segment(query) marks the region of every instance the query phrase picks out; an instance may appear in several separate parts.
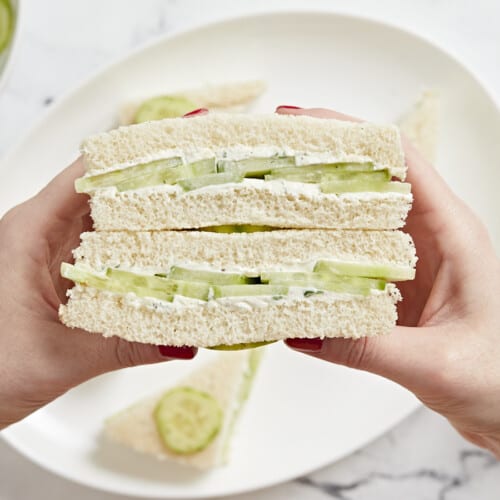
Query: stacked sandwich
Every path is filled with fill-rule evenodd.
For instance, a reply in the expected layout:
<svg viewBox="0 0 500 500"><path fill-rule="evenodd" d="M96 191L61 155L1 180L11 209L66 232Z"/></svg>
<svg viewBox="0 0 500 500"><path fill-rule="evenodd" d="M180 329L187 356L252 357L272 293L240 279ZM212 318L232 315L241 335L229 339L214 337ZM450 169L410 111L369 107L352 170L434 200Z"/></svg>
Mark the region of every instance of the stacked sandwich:
<svg viewBox="0 0 500 500"><path fill-rule="evenodd" d="M411 237L397 229L403 226L412 201L399 134L397 127L296 116L266 115L229 115L213 113L187 119L175 118L124 127L86 139L82 148L87 173L75 183L77 191L90 194L91 213L96 231L82 234L80 247L75 251L75 264L63 264L62 275L75 282L66 305L61 306L60 317L66 325L134 341L164 345L210 347L254 345L292 337L361 337L391 332L397 318L396 303L402 298L393 281L413 279L416 257Z"/></svg>

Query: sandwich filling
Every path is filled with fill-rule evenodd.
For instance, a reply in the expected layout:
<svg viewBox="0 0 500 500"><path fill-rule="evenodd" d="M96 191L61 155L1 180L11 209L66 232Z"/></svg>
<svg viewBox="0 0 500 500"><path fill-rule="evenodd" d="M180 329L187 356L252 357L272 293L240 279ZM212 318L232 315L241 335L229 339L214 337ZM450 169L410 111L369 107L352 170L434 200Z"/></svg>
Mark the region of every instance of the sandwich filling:
<svg viewBox="0 0 500 500"><path fill-rule="evenodd" d="M400 266L329 260L319 260L313 263L308 263L286 270L273 270L250 273L209 270L190 267L173 266L162 272L150 272L108 267L100 272L87 268L81 264L71 265L63 262L61 270L62 276L81 285L119 294L132 294L137 297L151 298L170 303L208 302L252 300L262 305L272 301L304 299L320 294L342 294L367 296L371 294L385 292L388 281L396 281L414 279L414 269Z"/></svg>
<svg viewBox="0 0 500 500"><path fill-rule="evenodd" d="M252 156L241 158L237 154L233 160L227 150L218 155L190 161L181 156L174 156L116 169L95 175L88 175L76 180L75 187L78 193L89 193L103 189L114 189L120 192L168 185L173 190L180 192L187 192L209 187L226 187L231 184L240 183L257 183L268 186L275 184L299 188L309 184L309 190L326 194L370 192L410 194L410 184L392 180L394 176L399 178L399 172L370 161L339 161L326 155L295 154L291 155L277 153L270 156Z"/></svg>

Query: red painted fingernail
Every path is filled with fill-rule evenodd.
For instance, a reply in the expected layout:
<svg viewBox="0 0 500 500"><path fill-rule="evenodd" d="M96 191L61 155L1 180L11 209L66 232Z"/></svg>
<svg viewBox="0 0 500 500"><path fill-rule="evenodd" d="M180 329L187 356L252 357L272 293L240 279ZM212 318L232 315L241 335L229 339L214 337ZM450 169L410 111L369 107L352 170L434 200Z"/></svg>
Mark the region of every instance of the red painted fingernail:
<svg viewBox="0 0 500 500"><path fill-rule="evenodd" d="M178 347L172 346L158 346L158 350L163 357L173 359L184 359L186 360L194 358L197 352L197 347L187 346Z"/></svg>
<svg viewBox="0 0 500 500"><path fill-rule="evenodd" d="M302 352L311 353L318 353L322 351L324 343L323 339L317 338L307 339L295 338L293 339L286 339L285 342L288 346L294 349Z"/></svg>
<svg viewBox="0 0 500 500"><path fill-rule="evenodd" d="M281 105L276 108L276 111L280 109L304 109L302 108L297 106L287 105Z"/></svg>
<svg viewBox="0 0 500 500"><path fill-rule="evenodd" d="M201 115L208 113L210 111L206 108L200 108L196 109L183 115L183 117L190 117L194 116Z"/></svg>

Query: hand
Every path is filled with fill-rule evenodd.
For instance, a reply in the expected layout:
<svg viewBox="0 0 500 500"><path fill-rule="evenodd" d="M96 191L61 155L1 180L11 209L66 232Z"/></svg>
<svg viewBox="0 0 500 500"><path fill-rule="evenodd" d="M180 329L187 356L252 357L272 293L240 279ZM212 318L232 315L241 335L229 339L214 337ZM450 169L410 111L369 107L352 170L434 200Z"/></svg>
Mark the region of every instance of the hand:
<svg viewBox="0 0 500 500"><path fill-rule="evenodd" d="M354 340L340 339L287 340L289 346L325 360L372 372L393 380L409 389L428 407L442 414L465 438L478 445L489 449L500 458L500 295L498 288L500 281L500 264L485 227L461 199L454 194L430 164L425 161L408 141L404 140L409 180L415 200L405 228L413 237L419 258L415 280L398 284L404 298L398 309L399 318L398 325L391 335ZM276 112L283 114L309 115L324 118L355 120L348 116L324 109L297 109L281 107Z"/></svg>
<svg viewBox="0 0 500 500"><path fill-rule="evenodd" d="M83 173L82 160L77 160L74 164L60 174L36 196L8 212L0 221L0 266L2 273L0 284L0 429L18 420L51 401L74 386L105 372L128 366L158 362L173 359L191 359L196 353L196 349L189 347L176 348L127 342L118 338L105 338L100 335L67 328L58 320L58 306L65 298L66 289L73 284L60 278L59 269L62 261L72 261L71 250L78 246L80 233L90 228L88 197L74 193L73 181Z"/></svg>

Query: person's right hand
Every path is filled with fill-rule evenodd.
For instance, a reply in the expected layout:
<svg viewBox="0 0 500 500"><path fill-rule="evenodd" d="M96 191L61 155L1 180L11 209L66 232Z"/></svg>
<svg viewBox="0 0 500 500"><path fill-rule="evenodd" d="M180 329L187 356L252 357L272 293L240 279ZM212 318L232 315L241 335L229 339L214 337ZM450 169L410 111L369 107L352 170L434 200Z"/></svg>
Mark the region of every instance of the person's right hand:
<svg viewBox="0 0 500 500"><path fill-rule="evenodd" d="M455 195L431 165L405 140L404 145L408 167L408 179L412 186L414 201L405 230L413 236L419 258L415 280L398 284L404 298L398 310L399 318L398 325L391 335L352 340L346 339L289 339L286 344L295 349L329 361L372 372L393 380L409 389L427 406L445 416L465 438L478 445L489 449L500 458L500 292L500 264L485 227L464 202ZM355 119L329 110L319 109L295 109L280 106L278 113L350 120Z"/></svg>

